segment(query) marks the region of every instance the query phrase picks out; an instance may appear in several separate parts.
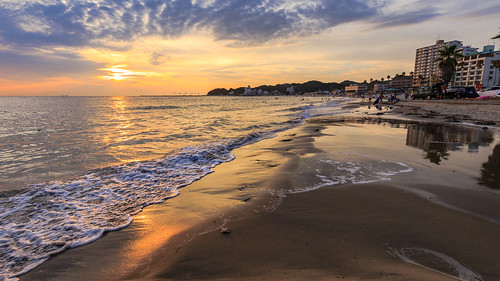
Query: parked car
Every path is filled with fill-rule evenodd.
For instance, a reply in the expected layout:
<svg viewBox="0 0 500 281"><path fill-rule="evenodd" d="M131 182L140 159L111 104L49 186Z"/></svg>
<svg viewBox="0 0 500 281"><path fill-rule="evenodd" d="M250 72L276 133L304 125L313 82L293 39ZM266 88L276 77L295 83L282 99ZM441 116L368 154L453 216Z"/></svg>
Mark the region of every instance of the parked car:
<svg viewBox="0 0 500 281"><path fill-rule="evenodd" d="M446 89L445 94L445 98L453 98L457 99L466 98L475 98L479 97L479 96L475 88L476 87L457 86L453 86Z"/></svg>
<svg viewBox="0 0 500 281"><path fill-rule="evenodd" d="M420 87L414 91L410 96L411 99L427 99L438 98L438 94L437 91L433 90L433 88L429 87Z"/></svg>
<svg viewBox="0 0 500 281"><path fill-rule="evenodd" d="M496 97L500 96L500 86L495 86L491 87L484 89L477 94L482 97L492 97L496 96Z"/></svg>

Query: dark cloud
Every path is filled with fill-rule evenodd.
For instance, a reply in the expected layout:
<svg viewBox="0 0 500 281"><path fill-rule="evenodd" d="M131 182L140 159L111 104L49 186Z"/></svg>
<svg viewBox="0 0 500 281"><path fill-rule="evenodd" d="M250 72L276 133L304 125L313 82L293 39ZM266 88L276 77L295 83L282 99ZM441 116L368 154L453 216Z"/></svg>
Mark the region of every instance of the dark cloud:
<svg viewBox="0 0 500 281"><path fill-rule="evenodd" d="M20 54L19 52L9 51L4 51L0 50L0 77L15 80L22 80L28 77L35 77L37 76L42 78L46 77L69 76L78 74L94 72L96 69L104 67L104 65L86 60L75 54L65 52L59 53L27 54Z"/></svg>
<svg viewBox="0 0 500 281"><path fill-rule="evenodd" d="M307 34L329 28L342 23L370 17L377 13L377 7L371 7L360 0L323 0L316 4L288 5L286 0L216 0L207 6L193 3L189 0L148 0L144 1L132 0L111 0L99 2L68 1L68 3L56 2L23 3L16 6L0 4L0 45L43 46L91 46L107 40L118 41L130 41L142 36L152 35L167 38L175 38L194 29L210 32L216 39L260 43L276 38L285 38L295 34ZM32 25L36 28L25 28Z"/></svg>
<svg viewBox="0 0 500 281"><path fill-rule="evenodd" d="M364 1L327 0L323 0L320 4L314 7L308 7L304 9L299 9L299 13L304 15L311 19L315 19L320 22L322 28L329 28L343 23L366 19L376 16L378 13L377 7L370 6Z"/></svg>
<svg viewBox="0 0 500 281"><path fill-rule="evenodd" d="M0 45L7 46L41 47L60 46L91 46L110 47L109 42L129 42L144 36L159 36L165 38L176 38L193 30L206 31L217 40L231 40L234 45L259 44L275 39L314 34L341 24L360 20L373 21L380 27L415 23L427 20L438 15L430 9L382 16L383 5L378 1L352 0L321 0L312 2L292 0L216 0L202 4L189 0L134 0L80 1L43 1L38 2L31 1L18 4L0 4Z"/></svg>
<svg viewBox="0 0 500 281"><path fill-rule="evenodd" d="M296 11L282 9L278 9L267 1L261 0L235 0L231 1L217 0L214 4L215 9L207 11L200 22L201 25L210 29L217 40L232 40L243 43L261 43L276 38L287 37L295 31L300 31L297 25L299 19Z"/></svg>

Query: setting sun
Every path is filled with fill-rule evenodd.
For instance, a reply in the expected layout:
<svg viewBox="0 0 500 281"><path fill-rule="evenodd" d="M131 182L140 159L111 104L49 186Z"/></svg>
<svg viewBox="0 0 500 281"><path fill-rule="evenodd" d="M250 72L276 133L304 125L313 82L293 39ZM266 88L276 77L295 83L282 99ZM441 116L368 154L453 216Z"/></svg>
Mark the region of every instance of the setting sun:
<svg viewBox="0 0 500 281"><path fill-rule="evenodd" d="M105 71L107 75L100 76L99 78L106 80L117 80L115 81L134 79L145 76L153 76L158 75L158 74L150 72L141 72L131 71L123 68L128 66L126 65L117 65L106 68L100 69L98 70Z"/></svg>

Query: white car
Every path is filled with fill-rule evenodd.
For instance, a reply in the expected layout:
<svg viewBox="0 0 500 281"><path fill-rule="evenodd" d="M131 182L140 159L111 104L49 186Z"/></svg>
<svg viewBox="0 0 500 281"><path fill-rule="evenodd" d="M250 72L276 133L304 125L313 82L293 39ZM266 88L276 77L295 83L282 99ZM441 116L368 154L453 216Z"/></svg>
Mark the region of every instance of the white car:
<svg viewBox="0 0 500 281"><path fill-rule="evenodd" d="M481 90L483 91L478 92L479 96L482 97L491 97L500 96L500 86L494 86Z"/></svg>

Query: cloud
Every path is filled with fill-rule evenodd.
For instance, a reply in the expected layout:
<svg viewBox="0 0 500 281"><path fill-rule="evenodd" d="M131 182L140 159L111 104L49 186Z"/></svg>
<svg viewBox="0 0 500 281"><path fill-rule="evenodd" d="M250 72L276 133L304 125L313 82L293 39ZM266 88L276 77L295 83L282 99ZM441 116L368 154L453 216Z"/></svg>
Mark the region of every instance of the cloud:
<svg viewBox="0 0 500 281"><path fill-rule="evenodd" d="M53 52L33 54L25 54L13 51L4 50L0 50L0 77L17 80L21 80L27 77L39 77L44 78L48 77L69 76L77 74L88 73L92 72L103 65L82 58L76 54L69 52Z"/></svg>
<svg viewBox="0 0 500 281"><path fill-rule="evenodd" d="M150 72L144 72L134 71L126 69L127 65L114 65L110 66L106 67L108 68L98 69L101 71L105 71L105 75L100 76L101 79L108 80L114 80L118 81L125 80L133 80L141 77L150 76L156 76L160 75L158 73Z"/></svg>
<svg viewBox="0 0 500 281"><path fill-rule="evenodd" d="M380 28L418 23L434 18L440 14L431 7L414 7L406 6L404 10L391 13L384 12L386 7L395 1L387 0L248 0L84 0L80 1L46 0L32 0L19 3L15 1L0 2L0 45L13 47L17 46L32 47L75 46L80 47L85 46L124 49L130 48L127 44L143 37L154 36L168 39L176 38L194 31L203 31L209 33L216 40L228 40L233 46L252 45L259 45L273 40L294 37L309 36L345 23L357 21L373 22Z"/></svg>
<svg viewBox="0 0 500 281"><path fill-rule="evenodd" d="M464 17L471 18L469 17L478 18L488 16L493 16L491 15L498 16L500 13L500 4L496 4L496 5L484 7L478 7L478 9L475 7L471 7L465 11L468 11L463 14L458 15Z"/></svg>
<svg viewBox="0 0 500 281"><path fill-rule="evenodd" d="M374 28L382 28L395 27L407 25L415 24L427 21L437 17L441 15L437 10L431 7L427 7L419 10L401 11L396 12L382 15L380 15L372 20L375 24Z"/></svg>
<svg viewBox="0 0 500 281"><path fill-rule="evenodd" d="M303 35L321 31L342 23L370 17L377 13L377 7L371 6L360 0L324 0L320 1L274 0L224 0L202 1L180 0L126 0L48 1L35 0L16 4L12 2L0 3L0 45L43 46L95 46L104 45L108 41L131 41L144 36L160 36L164 38L175 38L194 30L204 30L209 32L218 40L233 40L243 42L264 42L277 38L285 38L296 34Z"/></svg>
<svg viewBox="0 0 500 281"><path fill-rule="evenodd" d="M151 54L149 61L150 64L155 65L160 65L164 63L165 61L170 59L170 57L162 51L156 51Z"/></svg>

